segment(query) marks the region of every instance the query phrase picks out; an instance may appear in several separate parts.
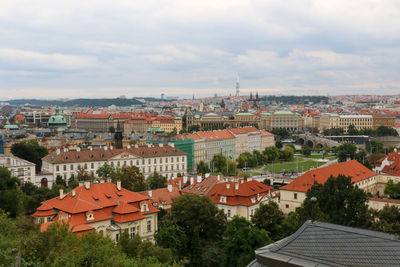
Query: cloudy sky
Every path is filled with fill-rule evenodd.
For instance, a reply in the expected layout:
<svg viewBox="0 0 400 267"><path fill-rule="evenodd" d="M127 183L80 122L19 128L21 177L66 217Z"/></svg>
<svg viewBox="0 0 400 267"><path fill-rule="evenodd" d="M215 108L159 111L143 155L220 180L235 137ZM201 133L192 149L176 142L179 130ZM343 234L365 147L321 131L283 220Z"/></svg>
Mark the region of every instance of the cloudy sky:
<svg viewBox="0 0 400 267"><path fill-rule="evenodd" d="M161 92L171 96L208 96L216 93L220 95L233 93L238 74L243 94L254 91L264 94L400 94L400 1L396 0L317 0L286 1L210 0L145 0L141 1L129 0L0 0L0 99L19 98L59 98L132 96L159 96Z"/></svg>

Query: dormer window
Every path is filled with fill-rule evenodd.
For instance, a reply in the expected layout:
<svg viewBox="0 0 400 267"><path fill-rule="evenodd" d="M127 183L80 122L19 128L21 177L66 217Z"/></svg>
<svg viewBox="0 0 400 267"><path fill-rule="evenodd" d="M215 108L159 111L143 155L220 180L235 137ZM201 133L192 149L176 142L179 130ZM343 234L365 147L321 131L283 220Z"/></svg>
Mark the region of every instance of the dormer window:
<svg viewBox="0 0 400 267"><path fill-rule="evenodd" d="M222 203L226 203L226 196L220 196L220 202Z"/></svg>
<svg viewBox="0 0 400 267"><path fill-rule="evenodd" d="M92 212L88 213L86 216L86 220L89 221L94 220L94 216Z"/></svg>
<svg viewBox="0 0 400 267"><path fill-rule="evenodd" d="M148 210L148 205L149 204L146 203L142 204L141 208L142 207L141 213L142 212L147 212Z"/></svg>
<svg viewBox="0 0 400 267"><path fill-rule="evenodd" d="M256 202L254 197L252 197L251 200L252 203L255 203Z"/></svg>

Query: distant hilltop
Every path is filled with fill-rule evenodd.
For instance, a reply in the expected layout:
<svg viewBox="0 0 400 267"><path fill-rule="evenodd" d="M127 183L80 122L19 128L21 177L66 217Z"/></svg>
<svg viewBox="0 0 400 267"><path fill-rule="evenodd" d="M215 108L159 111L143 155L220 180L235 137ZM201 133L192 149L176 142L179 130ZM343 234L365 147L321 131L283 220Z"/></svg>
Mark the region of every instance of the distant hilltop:
<svg viewBox="0 0 400 267"><path fill-rule="evenodd" d="M91 107L106 107L111 105L120 106L124 106L141 105L143 104L143 100L147 102L152 102L167 101L159 99L148 97L143 97L139 98L134 98L130 99L126 98L108 98L92 99L84 98L65 100L53 100L31 99L18 99L5 101L11 105L23 105L27 104L41 106L68 106Z"/></svg>

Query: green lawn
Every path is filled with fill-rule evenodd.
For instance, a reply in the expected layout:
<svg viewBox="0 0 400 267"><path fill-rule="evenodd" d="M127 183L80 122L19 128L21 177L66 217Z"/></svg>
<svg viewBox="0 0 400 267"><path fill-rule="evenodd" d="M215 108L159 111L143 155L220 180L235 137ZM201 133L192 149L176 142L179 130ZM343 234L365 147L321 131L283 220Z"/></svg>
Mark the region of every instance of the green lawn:
<svg viewBox="0 0 400 267"><path fill-rule="evenodd" d="M284 170L289 171L294 170L292 171L296 171L297 165L296 161L291 161L293 162L284 162L280 163L268 164L264 169L264 170L268 170L270 172L275 172L273 173L281 172ZM298 166L298 171L301 172L306 171L313 167L317 167L322 165L325 163L311 160L300 161L299 159Z"/></svg>
<svg viewBox="0 0 400 267"><path fill-rule="evenodd" d="M322 159L322 154L313 154L307 157L303 155L299 155L298 157L305 158L320 159ZM333 154L329 154L325 156L325 159L336 159L336 155Z"/></svg>
<svg viewBox="0 0 400 267"><path fill-rule="evenodd" d="M245 172L240 170L241 171L238 171L237 175L241 175L254 176L258 176L262 174L259 172L249 171Z"/></svg>

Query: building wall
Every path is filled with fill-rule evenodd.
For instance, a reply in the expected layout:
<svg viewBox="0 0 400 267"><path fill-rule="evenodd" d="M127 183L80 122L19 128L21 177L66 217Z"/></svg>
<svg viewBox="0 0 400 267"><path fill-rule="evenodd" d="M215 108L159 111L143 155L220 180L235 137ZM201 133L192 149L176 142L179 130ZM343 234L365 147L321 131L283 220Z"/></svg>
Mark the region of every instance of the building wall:
<svg viewBox="0 0 400 267"><path fill-rule="evenodd" d="M3 155L1 156L0 157L0 166L6 167L10 171L12 176L18 177L21 181L22 182L30 182L35 184L36 178L35 164L25 160L19 158L14 156L9 156Z"/></svg>
<svg viewBox="0 0 400 267"><path fill-rule="evenodd" d="M381 210L386 206L394 206L400 208L400 201L389 201L381 199L379 200L369 199L367 202L369 208L376 210Z"/></svg>
<svg viewBox="0 0 400 267"><path fill-rule="evenodd" d="M291 212L296 210L297 207L300 207L303 202L306 198L306 193L304 192L289 191L285 190L281 190L280 193L280 202L279 204L280 208L284 214L287 214Z"/></svg>

